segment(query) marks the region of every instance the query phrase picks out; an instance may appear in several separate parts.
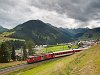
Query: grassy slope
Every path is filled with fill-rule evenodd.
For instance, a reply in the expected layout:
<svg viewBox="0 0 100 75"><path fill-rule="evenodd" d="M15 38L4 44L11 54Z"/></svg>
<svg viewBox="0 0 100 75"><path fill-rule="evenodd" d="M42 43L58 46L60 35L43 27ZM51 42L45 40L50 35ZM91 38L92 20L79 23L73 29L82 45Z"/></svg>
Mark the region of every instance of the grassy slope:
<svg viewBox="0 0 100 75"><path fill-rule="evenodd" d="M21 75L100 75L100 45L97 45L89 49L82 52L80 52L71 56L65 57L55 61L50 62L40 65L37 66L32 68L32 69L25 71L21 70L23 71L20 70L20 72L12 73L9 75L18 75L16 74Z"/></svg>
<svg viewBox="0 0 100 75"><path fill-rule="evenodd" d="M25 41L23 39L19 39L7 37L10 35L16 32L2 32L4 33L0 34L0 42L11 40L18 40Z"/></svg>

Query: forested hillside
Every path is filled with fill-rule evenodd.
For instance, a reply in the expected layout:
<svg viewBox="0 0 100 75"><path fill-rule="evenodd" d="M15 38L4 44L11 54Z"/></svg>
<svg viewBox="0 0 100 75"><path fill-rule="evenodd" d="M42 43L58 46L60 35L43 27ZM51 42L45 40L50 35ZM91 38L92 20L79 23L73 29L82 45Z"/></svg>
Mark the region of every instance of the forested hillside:
<svg viewBox="0 0 100 75"><path fill-rule="evenodd" d="M81 39L100 39L100 27L92 29L91 29L85 33L79 38Z"/></svg>
<svg viewBox="0 0 100 75"><path fill-rule="evenodd" d="M60 28L57 28L53 26L52 26L49 24L43 22L39 20L32 20L28 21L24 23L19 25L13 29L12 28L11 32L16 32L11 35L10 36L10 37L15 38L23 39L27 40L31 40L35 42L37 44L54 44L59 43L72 41L71 37L65 33L64 33L60 30L58 29Z"/></svg>

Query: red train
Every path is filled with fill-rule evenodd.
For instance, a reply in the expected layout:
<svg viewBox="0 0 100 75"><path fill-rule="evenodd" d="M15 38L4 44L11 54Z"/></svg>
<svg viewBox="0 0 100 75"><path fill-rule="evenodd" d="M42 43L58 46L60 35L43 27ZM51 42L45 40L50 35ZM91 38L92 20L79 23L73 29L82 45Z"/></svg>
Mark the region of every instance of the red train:
<svg viewBox="0 0 100 75"><path fill-rule="evenodd" d="M69 50L56 52L44 54L39 55L29 56L27 60L27 63L32 63L40 61L54 58L63 56L72 54L78 52L82 51L80 50L82 49L77 49L75 50Z"/></svg>

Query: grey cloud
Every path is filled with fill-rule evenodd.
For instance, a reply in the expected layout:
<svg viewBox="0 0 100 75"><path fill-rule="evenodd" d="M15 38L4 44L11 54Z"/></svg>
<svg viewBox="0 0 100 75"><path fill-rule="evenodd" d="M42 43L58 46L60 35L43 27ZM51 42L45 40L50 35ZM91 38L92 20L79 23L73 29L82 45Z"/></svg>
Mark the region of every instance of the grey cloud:
<svg viewBox="0 0 100 75"><path fill-rule="evenodd" d="M33 18L37 19L38 18L42 20L46 21L50 22L49 21L55 24L56 24L56 26L60 24L64 24L67 23L64 19L70 18L76 20L76 24L78 20L79 25L76 26L79 27L86 27L88 23L88 21L90 22L92 20L100 20L100 0L0 0L0 25L2 25L2 24L6 26L8 26L8 25L12 27L30 19L35 19ZM61 16L54 15L53 13L51 13L52 11L57 13L59 15ZM64 17L60 15L65 15L69 17ZM36 9L32 7L36 7L38 9ZM41 14L41 12L43 13L45 14ZM53 21L52 19L53 17ZM61 19L61 23L60 21ZM34 9L31 9L32 8Z"/></svg>
<svg viewBox="0 0 100 75"><path fill-rule="evenodd" d="M4 25L4 27L9 27L10 28L14 27L19 24L27 20L27 17L29 13L30 15L30 10L28 6L27 6L28 4L27 1L25 5L25 0L0 0L0 25Z"/></svg>
<svg viewBox="0 0 100 75"><path fill-rule="evenodd" d="M31 0L31 5L44 9L48 10L57 11L57 12L62 14L63 13L67 15L71 18L72 18L82 21L87 21L95 18L93 17L99 14L98 13L100 12L100 0L33 0L35 1ZM98 18L100 17L99 15Z"/></svg>

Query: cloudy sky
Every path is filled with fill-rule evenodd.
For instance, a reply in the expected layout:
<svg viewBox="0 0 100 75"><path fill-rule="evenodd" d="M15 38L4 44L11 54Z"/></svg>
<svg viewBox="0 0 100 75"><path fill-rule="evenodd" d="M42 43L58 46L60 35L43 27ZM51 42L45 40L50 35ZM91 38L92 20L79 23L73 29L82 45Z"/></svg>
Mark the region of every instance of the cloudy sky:
<svg viewBox="0 0 100 75"><path fill-rule="evenodd" d="M16 26L17 25L29 20L34 20L38 19L43 21L47 23L51 23L53 25L57 27L70 28L82 28L87 27L91 28L100 27L100 0L0 0L0 25L2 25L4 27L8 28L12 28Z"/></svg>

